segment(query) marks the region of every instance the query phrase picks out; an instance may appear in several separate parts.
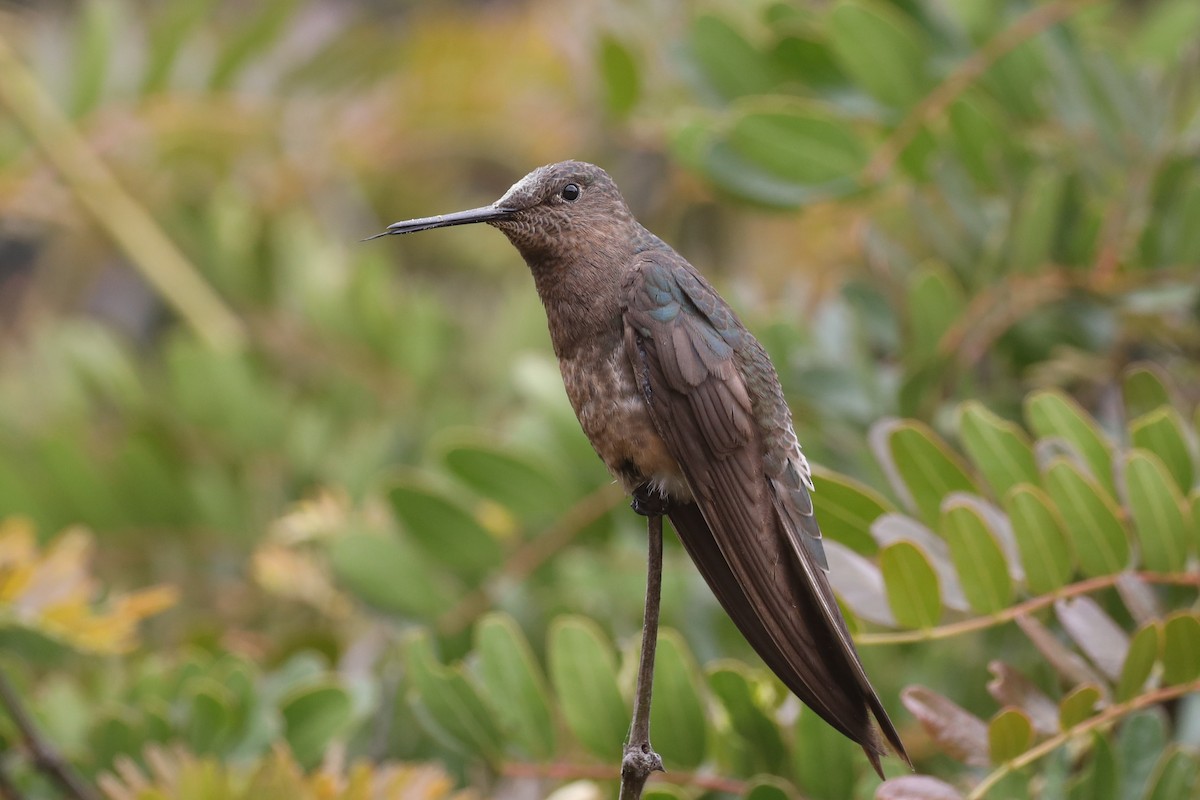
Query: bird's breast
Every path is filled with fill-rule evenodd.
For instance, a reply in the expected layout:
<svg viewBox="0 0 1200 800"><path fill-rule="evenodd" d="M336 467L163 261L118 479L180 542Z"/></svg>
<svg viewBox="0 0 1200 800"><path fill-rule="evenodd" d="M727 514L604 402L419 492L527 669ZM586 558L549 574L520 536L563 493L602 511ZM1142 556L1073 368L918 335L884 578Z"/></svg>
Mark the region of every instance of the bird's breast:
<svg viewBox="0 0 1200 800"><path fill-rule="evenodd" d="M612 348L583 348L570 356L560 358L560 367L567 393L584 432L602 461L629 493L647 481L663 495L680 501L689 500L691 495L676 459L671 455L655 427L643 400L624 349L619 344Z"/></svg>

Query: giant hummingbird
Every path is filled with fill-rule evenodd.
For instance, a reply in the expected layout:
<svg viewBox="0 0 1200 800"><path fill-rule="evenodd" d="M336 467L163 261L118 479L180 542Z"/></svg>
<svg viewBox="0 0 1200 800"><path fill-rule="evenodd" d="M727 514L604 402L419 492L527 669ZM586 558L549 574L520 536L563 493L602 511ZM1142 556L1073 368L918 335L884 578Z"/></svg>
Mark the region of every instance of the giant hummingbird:
<svg viewBox="0 0 1200 800"><path fill-rule="evenodd" d="M490 206L391 224L385 234L401 234L463 224L486 223L502 231L527 262L547 315L550 335L568 395L585 434L612 475L631 493L638 513L667 515L686 549L719 602L762 659L791 691L836 729L862 746L877 772L885 749L871 716L895 752L908 761L903 744L862 667L827 577L828 566L813 506L810 467L802 454L777 374L765 350L703 276L667 244L637 222L609 174L596 166L575 160L535 168Z"/></svg>

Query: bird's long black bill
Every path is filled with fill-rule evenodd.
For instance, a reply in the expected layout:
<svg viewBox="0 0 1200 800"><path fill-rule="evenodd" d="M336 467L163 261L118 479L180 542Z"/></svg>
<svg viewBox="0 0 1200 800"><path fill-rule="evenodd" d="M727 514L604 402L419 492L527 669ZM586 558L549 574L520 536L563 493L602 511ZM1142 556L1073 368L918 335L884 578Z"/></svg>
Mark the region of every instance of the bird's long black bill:
<svg viewBox="0 0 1200 800"><path fill-rule="evenodd" d="M502 219L512 214L511 210L493 205L459 212L398 222L389 225L386 231L363 240L367 241L389 235L397 235L451 226L489 222Z"/></svg>

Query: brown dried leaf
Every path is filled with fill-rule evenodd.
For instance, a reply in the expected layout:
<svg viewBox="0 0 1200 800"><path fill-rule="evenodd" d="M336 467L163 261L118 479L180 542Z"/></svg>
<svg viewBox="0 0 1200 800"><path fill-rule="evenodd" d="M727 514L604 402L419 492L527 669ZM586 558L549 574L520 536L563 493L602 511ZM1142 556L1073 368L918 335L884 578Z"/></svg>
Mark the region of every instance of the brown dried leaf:
<svg viewBox="0 0 1200 800"><path fill-rule="evenodd" d="M1023 674L1006 663L999 661L991 661L988 668L994 677L987 685L988 691L1001 707L1012 706L1020 708L1028 714L1036 731L1043 735L1052 735L1058 731L1058 706Z"/></svg>
<svg viewBox="0 0 1200 800"><path fill-rule="evenodd" d="M1067 632L1089 658L1109 679L1114 681L1119 677L1129 649L1129 636L1090 597L1078 597L1073 599L1056 601L1055 606L1056 615Z"/></svg>
<svg viewBox="0 0 1200 800"><path fill-rule="evenodd" d="M887 780L878 787L875 794L875 800L962 800L963 796L959 791L949 784L936 778L923 775L910 775Z"/></svg>
<svg viewBox="0 0 1200 800"><path fill-rule="evenodd" d="M903 704L918 720L929 735L947 754L971 766L987 766L989 762L989 746L986 722L942 695L922 686L910 686L903 690L901 697Z"/></svg>
<svg viewBox="0 0 1200 800"><path fill-rule="evenodd" d="M1017 623L1051 665L1064 678L1068 685L1073 686L1084 683L1092 683L1101 687L1106 686L1103 678L1082 657L1068 649L1034 618L1022 616L1016 619Z"/></svg>

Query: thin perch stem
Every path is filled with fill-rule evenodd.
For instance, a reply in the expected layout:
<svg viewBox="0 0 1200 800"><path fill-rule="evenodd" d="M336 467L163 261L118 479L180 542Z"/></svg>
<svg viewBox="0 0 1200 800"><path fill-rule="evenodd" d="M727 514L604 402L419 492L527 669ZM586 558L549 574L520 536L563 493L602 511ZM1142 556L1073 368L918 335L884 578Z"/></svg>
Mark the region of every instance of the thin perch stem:
<svg viewBox="0 0 1200 800"><path fill-rule="evenodd" d="M99 794L78 775L57 750L42 737L30 715L24 707L17 693L2 671L0 674L0 703L4 706L20 733L34 765L60 786L66 795L77 800L100 800Z"/></svg>
<svg viewBox="0 0 1200 800"><path fill-rule="evenodd" d="M660 611L663 549L662 517L658 515L647 516L648 536L648 555L647 584L641 650L633 716L629 738L625 745L621 771L620 800L639 800L650 773L664 770L662 759L651 747L649 736L650 715L654 667Z"/></svg>

